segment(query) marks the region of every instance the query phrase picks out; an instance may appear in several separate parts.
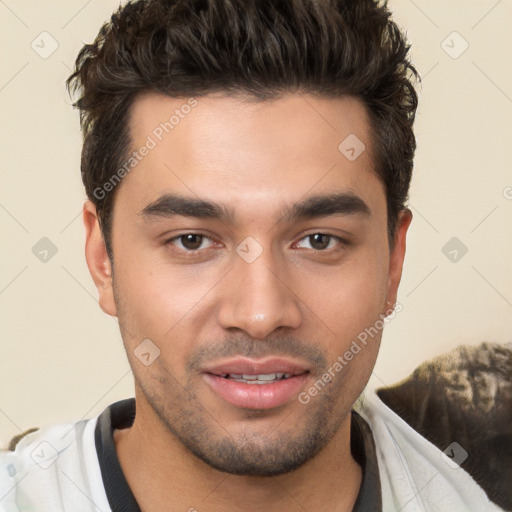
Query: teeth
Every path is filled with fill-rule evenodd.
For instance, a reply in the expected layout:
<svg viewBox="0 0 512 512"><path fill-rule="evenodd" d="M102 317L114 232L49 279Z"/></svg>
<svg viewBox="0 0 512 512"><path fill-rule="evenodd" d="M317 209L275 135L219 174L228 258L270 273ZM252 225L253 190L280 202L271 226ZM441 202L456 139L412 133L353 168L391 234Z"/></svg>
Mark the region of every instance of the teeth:
<svg viewBox="0 0 512 512"><path fill-rule="evenodd" d="M252 376L248 375L244 375L243 378L246 380L250 380L257 379L263 381L268 381L275 380L276 378L276 374L274 373L272 374L263 374Z"/></svg>
<svg viewBox="0 0 512 512"><path fill-rule="evenodd" d="M238 382L249 384L263 384L273 382L284 379L290 378L293 375L290 373L273 373L269 374L260 374L256 375L242 374L225 374L221 375L222 377L229 378Z"/></svg>

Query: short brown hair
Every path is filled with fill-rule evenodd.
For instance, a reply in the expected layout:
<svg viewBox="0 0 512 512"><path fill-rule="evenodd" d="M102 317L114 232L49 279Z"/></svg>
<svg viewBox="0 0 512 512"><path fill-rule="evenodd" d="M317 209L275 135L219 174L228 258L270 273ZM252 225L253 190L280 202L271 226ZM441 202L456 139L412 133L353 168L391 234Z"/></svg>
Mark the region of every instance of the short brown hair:
<svg viewBox="0 0 512 512"><path fill-rule="evenodd" d="M131 142L128 127L130 108L138 94L149 90L173 97L199 96L215 92L231 94L245 93L260 100L274 98L286 92L301 92L333 97L352 95L364 101L371 124L374 167L385 188L387 201L388 231L391 246L399 212L407 201L416 143L412 129L418 101L412 82L419 75L408 59L409 46L397 25L392 20L386 4L371 0L139 0L126 3L102 27L93 44L85 44L78 55L74 71L66 82L70 93L81 91L74 105L79 109L83 139L81 172L87 195L95 203L108 252L112 259L110 231L114 190L99 197L93 192L105 184L126 158Z"/></svg>

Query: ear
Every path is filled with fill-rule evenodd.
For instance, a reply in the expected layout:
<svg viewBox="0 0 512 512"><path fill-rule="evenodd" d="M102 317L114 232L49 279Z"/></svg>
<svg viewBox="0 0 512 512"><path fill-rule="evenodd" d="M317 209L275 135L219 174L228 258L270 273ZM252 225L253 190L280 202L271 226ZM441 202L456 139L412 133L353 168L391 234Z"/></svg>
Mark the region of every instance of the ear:
<svg viewBox="0 0 512 512"><path fill-rule="evenodd" d="M394 237L394 244L390 254L387 293L387 303L385 307L386 314L390 315L396 304L398 289L401 279L403 265L406 249L406 234L412 220L412 212L407 207L400 211L397 221Z"/></svg>
<svg viewBox="0 0 512 512"><path fill-rule="evenodd" d="M87 263L90 273L99 293L99 305L104 312L112 316L117 316L116 308L114 298L111 261L108 256L103 236L100 227L95 205L90 201L86 201L83 210L83 220L86 234L85 253Z"/></svg>

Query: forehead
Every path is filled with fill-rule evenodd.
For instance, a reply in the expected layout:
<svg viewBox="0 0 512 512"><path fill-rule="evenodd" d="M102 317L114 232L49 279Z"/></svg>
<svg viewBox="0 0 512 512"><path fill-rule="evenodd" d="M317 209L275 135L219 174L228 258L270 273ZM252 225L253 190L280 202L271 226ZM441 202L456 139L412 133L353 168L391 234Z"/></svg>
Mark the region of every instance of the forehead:
<svg viewBox="0 0 512 512"><path fill-rule="evenodd" d="M139 154L137 163L124 178L122 194L133 204L143 206L164 193L176 193L210 199L243 208L260 202L261 206L294 201L311 193L320 193L335 190L347 191L363 195L371 202L382 201L384 196L383 187L373 170L368 117L364 104L355 98L347 97L333 99L300 94L287 94L272 100L262 101L218 94L193 98L174 98L149 92L137 98L132 107L130 119L131 150Z"/></svg>

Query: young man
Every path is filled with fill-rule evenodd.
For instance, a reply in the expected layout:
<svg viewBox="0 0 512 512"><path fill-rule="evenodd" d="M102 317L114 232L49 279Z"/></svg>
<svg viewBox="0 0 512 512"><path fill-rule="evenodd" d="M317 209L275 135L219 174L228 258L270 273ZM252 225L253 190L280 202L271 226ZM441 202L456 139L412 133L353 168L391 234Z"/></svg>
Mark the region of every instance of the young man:
<svg viewBox="0 0 512 512"><path fill-rule="evenodd" d="M24 437L13 451L0 457L0 511L282 511L351 511L498 510L468 474L447 464L440 452L370 393L358 402L375 364L383 326L395 307L411 214L406 204L415 145L412 128L417 102L407 44L385 8L370 0L149 0L126 4L103 26L95 42L82 48L68 85L77 92L83 132L82 175L89 199L84 206L87 262L104 312L117 318L135 381L135 398L111 404L98 418L43 428Z"/></svg>

